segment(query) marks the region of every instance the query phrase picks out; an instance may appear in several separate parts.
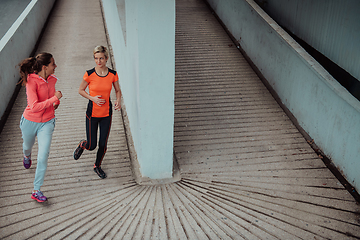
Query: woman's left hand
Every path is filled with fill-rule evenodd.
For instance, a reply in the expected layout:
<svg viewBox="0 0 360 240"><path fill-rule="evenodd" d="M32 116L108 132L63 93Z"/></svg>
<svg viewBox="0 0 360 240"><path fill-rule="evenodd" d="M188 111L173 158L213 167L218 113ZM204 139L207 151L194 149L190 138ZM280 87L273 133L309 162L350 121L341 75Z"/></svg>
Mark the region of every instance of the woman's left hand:
<svg viewBox="0 0 360 240"><path fill-rule="evenodd" d="M115 110L116 110L120 111L121 107L121 105L119 101L116 101L114 106Z"/></svg>

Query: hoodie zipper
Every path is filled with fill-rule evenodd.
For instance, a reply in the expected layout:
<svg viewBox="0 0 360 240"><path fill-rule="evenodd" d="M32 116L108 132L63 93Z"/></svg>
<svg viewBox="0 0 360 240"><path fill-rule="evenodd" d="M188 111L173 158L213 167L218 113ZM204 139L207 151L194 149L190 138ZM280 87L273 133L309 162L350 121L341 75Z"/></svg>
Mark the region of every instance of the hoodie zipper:
<svg viewBox="0 0 360 240"><path fill-rule="evenodd" d="M48 81L43 78L42 77L38 75L40 79L41 79L46 83L47 89L47 96L48 94L47 99L49 99L49 90ZM47 108L45 108L42 114L41 118L41 122L43 122L43 117L45 113Z"/></svg>

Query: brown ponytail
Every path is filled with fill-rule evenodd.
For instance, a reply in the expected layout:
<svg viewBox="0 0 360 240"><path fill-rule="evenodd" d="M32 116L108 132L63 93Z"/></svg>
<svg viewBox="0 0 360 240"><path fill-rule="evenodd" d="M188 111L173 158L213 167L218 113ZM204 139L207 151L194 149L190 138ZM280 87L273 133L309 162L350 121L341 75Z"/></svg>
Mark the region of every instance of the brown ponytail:
<svg viewBox="0 0 360 240"><path fill-rule="evenodd" d="M27 78L28 74L35 73L37 73L41 71L43 66L48 66L51 62L52 56L53 58L52 54L43 52L45 53L39 53L36 57L32 57L24 59L19 65L20 67L20 71L21 79L19 83L22 83L23 87L27 82Z"/></svg>

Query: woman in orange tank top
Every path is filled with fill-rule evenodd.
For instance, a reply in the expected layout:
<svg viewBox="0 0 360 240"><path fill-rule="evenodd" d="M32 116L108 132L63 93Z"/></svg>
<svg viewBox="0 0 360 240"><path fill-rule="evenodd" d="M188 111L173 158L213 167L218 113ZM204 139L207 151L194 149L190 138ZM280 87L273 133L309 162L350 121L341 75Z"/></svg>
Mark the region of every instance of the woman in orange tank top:
<svg viewBox="0 0 360 240"><path fill-rule="evenodd" d="M75 150L73 155L75 160L79 159L84 149L89 150L94 150L97 145L97 136L98 128L100 128L99 145L94 166L94 170L100 178L106 178L106 173L101 169L101 164L107 149L107 145L108 137L110 132L112 116L112 103L110 99L111 88L114 87L116 94L116 101L114 106L115 110L120 110L121 94L117 72L107 67L106 65L109 55L106 47L102 46L97 46L94 50L94 58L96 66L85 73L79 88L79 94L85 98L89 99L89 101L86 113L86 128L87 140L81 140ZM89 88L89 93L85 92L86 88Z"/></svg>

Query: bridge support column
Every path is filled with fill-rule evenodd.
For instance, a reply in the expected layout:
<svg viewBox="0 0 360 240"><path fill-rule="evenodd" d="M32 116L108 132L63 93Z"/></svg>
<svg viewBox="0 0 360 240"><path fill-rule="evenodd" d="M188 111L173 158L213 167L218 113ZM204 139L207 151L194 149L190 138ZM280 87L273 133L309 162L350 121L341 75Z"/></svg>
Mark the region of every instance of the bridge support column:
<svg viewBox="0 0 360 240"><path fill-rule="evenodd" d="M102 0L105 20L113 53L114 60L120 79L120 84L123 95L124 108L128 131L132 160L137 181L140 184L169 182L178 179L173 162L174 101L175 65L175 0Z"/></svg>

